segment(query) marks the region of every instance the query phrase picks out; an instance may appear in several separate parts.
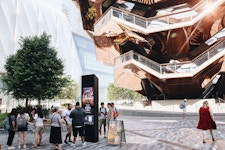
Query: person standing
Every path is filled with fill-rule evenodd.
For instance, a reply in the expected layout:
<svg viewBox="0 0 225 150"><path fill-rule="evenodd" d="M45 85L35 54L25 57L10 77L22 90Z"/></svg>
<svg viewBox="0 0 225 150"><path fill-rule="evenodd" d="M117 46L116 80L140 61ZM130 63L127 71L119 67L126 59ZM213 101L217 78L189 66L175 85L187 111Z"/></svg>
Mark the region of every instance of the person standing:
<svg viewBox="0 0 225 150"><path fill-rule="evenodd" d="M183 99L185 100L181 103L181 107L183 110L182 117L185 118L186 116L186 109L187 103L187 99Z"/></svg>
<svg viewBox="0 0 225 150"><path fill-rule="evenodd" d="M119 111L118 110L115 106L113 102L111 104L113 111L113 119L116 120L119 115Z"/></svg>
<svg viewBox="0 0 225 150"><path fill-rule="evenodd" d="M18 149L19 149L21 148L20 143L22 134L23 136L23 148L26 149L26 132L28 128L27 127L28 123L30 119L29 114L27 112L26 108L23 108L21 112L17 117L18 127ZM24 124L23 127L19 127L19 122L20 118L22 121L20 122L25 122L21 124ZM21 118L22 116L22 120Z"/></svg>
<svg viewBox="0 0 225 150"><path fill-rule="evenodd" d="M8 148L9 150L14 149L16 148L12 146L12 143L15 135L16 129L16 123L17 111L14 107L11 111L12 112L8 115L9 119L9 123L10 127L8 130L8 135L9 133L7 142Z"/></svg>
<svg viewBox="0 0 225 150"><path fill-rule="evenodd" d="M35 139L33 147L36 148L37 146L41 146L42 136L44 128L43 117L43 115L41 107L37 107L37 112L34 116L34 120L35 132Z"/></svg>
<svg viewBox="0 0 225 150"><path fill-rule="evenodd" d="M62 114L62 115L67 127L67 133L64 141L67 145L68 144L67 139L69 139L69 142L73 142L71 140L72 126L72 120L69 116L72 110L71 111L72 107L72 104L69 103L67 106L67 109L64 110Z"/></svg>
<svg viewBox="0 0 225 150"><path fill-rule="evenodd" d="M72 110L69 117L72 118L72 126L74 139L73 144L74 149L76 146L75 144L76 142L78 132L80 137L81 137L82 143L82 147L85 147L86 146L85 137L84 138L85 133L84 124L86 113L84 109L80 107L80 103L78 102L76 102L75 109Z"/></svg>
<svg viewBox="0 0 225 150"><path fill-rule="evenodd" d="M37 112L36 108L32 108L32 109L31 113L30 113L33 119L34 119L34 117Z"/></svg>
<svg viewBox="0 0 225 150"><path fill-rule="evenodd" d="M100 126L99 133L101 137L102 124L103 126L104 130L103 128L104 132L104 138L106 138L106 120L107 110L105 106L104 108L104 102L101 102L101 107L99 109L99 118Z"/></svg>
<svg viewBox="0 0 225 150"><path fill-rule="evenodd" d="M37 112L36 108L33 108L30 114L31 114L31 119L29 120L34 121L34 117ZM35 124L33 124L32 130L35 134Z"/></svg>
<svg viewBox="0 0 225 150"><path fill-rule="evenodd" d="M109 127L109 123L112 119L113 121L113 111L112 104L110 103L108 103L107 106L108 107L107 120L106 119L107 123L108 129Z"/></svg>
<svg viewBox="0 0 225 150"><path fill-rule="evenodd" d="M53 114L50 116L51 124L50 137L49 142L53 144L54 148L54 150L57 150L56 146L58 145L58 150L62 150L61 146L62 142L61 129L63 130L63 126L61 116L59 113L59 107L55 107L53 110Z"/></svg>
<svg viewBox="0 0 225 150"><path fill-rule="evenodd" d="M213 134L213 131L211 130L216 129L216 126L214 116L212 111L210 107L209 106L208 101L205 101L204 100L203 105L199 110L199 121L197 127L198 129L202 129L203 131L210 130L210 134L211 134L212 141L215 141ZM204 132L203 137L203 143L205 143L204 133L205 134Z"/></svg>

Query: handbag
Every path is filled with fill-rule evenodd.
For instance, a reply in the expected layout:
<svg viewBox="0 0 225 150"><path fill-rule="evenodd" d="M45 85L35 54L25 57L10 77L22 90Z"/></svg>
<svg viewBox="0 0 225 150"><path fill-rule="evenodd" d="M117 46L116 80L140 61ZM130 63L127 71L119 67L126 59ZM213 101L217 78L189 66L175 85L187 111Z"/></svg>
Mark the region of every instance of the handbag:
<svg viewBox="0 0 225 150"><path fill-rule="evenodd" d="M212 129L217 129L217 126L214 120L212 123Z"/></svg>

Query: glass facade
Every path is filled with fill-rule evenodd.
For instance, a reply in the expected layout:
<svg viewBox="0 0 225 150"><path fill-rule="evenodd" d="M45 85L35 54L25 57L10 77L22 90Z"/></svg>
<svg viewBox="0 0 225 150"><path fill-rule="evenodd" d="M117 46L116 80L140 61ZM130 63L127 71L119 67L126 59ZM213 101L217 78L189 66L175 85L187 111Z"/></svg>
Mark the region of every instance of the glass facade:
<svg viewBox="0 0 225 150"><path fill-rule="evenodd" d="M106 91L108 84L113 82L113 66L107 66L96 61L95 46L93 40L87 37L80 36L79 34L73 33L73 36L75 45L80 62L82 70L82 75L85 75L94 74L98 77L99 83L99 102L108 100L106 98Z"/></svg>

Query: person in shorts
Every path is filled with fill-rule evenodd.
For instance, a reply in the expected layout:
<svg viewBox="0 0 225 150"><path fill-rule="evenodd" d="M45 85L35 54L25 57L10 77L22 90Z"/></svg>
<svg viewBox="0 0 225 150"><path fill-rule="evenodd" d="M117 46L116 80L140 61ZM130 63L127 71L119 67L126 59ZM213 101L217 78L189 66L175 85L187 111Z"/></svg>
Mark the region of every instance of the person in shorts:
<svg viewBox="0 0 225 150"><path fill-rule="evenodd" d="M104 102L101 102L101 107L99 109L99 127L100 125L99 131L100 137L101 135L102 126L103 124L104 132L104 138L106 138L106 120L107 110L105 106L104 108Z"/></svg>
<svg viewBox="0 0 225 150"><path fill-rule="evenodd" d="M23 117L26 121L26 126L22 128L17 127L19 128L17 129L18 133L18 141L17 139L18 143L18 149L19 149L21 148L20 143L22 134L23 136L23 148L26 149L26 137L27 133L26 135L27 132L26 132L28 128L27 126L29 121L30 121L30 118L28 113L27 112L26 108L23 108L21 112L17 117L17 121L20 117Z"/></svg>
<svg viewBox="0 0 225 150"><path fill-rule="evenodd" d="M82 142L82 147L85 147L86 146L85 137L84 138L85 132L84 125L86 113L84 109L80 107L80 103L78 102L76 102L75 109L72 110L69 117L72 118L72 126L74 139L73 144L72 144L75 149L76 145L75 145L78 133L81 138Z"/></svg>
<svg viewBox="0 0 225 150"><path fill-rule="evenodd" d="M43 113L41 107L39 107L37 108L37 112L34 116L34 121L35 131L34 129L35 133L35 138L34 145L31 147L36 148L37 146L41 146L42 136L44 128L43 115Z"/></svg>
<svg viewBox="0 0 225 150"><path fill-rule="evenodd" d="M62 114L62 115L67 127L67 133L65 138L64 143L69 144L68 142L73 142L71 140L72 126L72 120L69 116L72 110L72 104L69 103L67 106L67 109L64 110ZM69 141L66 140L69 139Z"/></svg>
<svg viewBox="0 0 225 150"><path fill-rule="evenodd" d="M183 103L182 101L182 106L183 112L182 117L185 118L186 116L186 109L187 103L187 99L184 99Z"/></svg>

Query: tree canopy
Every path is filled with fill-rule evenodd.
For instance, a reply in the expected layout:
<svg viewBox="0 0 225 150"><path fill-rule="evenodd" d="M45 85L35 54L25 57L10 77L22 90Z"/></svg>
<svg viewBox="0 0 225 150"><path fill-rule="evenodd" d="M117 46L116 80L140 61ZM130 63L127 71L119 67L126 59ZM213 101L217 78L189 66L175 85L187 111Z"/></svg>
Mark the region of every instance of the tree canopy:
<svg viewBox="0 0 225 150"><path fill-rule="evenodd" d="M40 36L26 37L21 37L19 43L20 47L16 54L9 56L6 62L5 67L7 73L3 78L3 82L5 82L7 86L7 93L10 93L14 98L18 99L26 99L26 107L28 103L28 99L34 99L40 100L48 99L52 98L60 92L62 87L64 87L67 82L67 78L63 76L63 71L64 67L62 61L57 57L57 53L53 47L50 47L50 39L52 37L44 33Z"/></svg>
<svg viewBox="0 0 225 150"><path fill-rule="evenodd" d="M110 83L107 88L107 98L110 100L119 100L123 99L136 100L144 99L144 95L143 97L142 95L138 93L127 89L116 87L115 87L113 83Z"/></svg>
<svg viewBox="0 0 225 150"><path fill-rule="evenodd" d="M71 80L69 80L65 86L66 87L63 87L61 92L57 95L58 98L63 99L73 99L75 100L77 95L78 95L79 86L78 85L75 81Z"/></svg>

